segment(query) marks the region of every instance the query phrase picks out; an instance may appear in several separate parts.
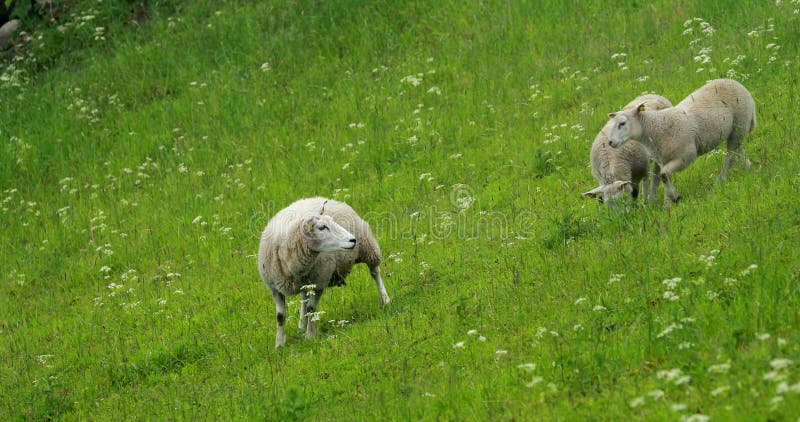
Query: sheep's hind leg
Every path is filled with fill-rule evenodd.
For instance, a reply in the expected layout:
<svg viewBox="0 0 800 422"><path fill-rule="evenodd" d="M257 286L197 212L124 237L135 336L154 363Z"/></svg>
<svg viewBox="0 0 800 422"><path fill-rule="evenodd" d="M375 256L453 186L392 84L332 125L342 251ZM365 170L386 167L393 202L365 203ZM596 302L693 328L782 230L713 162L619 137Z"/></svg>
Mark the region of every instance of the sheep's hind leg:
<svg viewBox="0 0 800 422"><path fill-rule="evenodd" d="M286 317L286 307L284 295L275 290L271 289L272 296L276 307L276 320L277 324L275 346L277 348L283 346L286 342L286 336L284 330L284 325Z"/></svg>
<svg viewBox="0 0 800 422"><path fill-rule="evenodd" d="M370 268L371 276L375 281L381 297L381 303L384 305L390 303L390 298L387 292L381 276L380 269L378 265Z"/></svg>
<svg viewBox="0 0 800 422"><path fill-rule="evenodd" d="M727 172L730 167L734 157L738 157L746 169L750 168L751 164L745 153L742 144L743 137L732 135L727 142L727 150L722 170L718 178L719 183L727 180Z"/></svg>
<svg viewBox="0 0 800 422"><path fill-rule="evenodd" d="M320 299L324 290L314 290L307 292L308 300L305 307L306 329L306 338L311 338L317 336L316 322L319 318L317 307Z"/></svg>

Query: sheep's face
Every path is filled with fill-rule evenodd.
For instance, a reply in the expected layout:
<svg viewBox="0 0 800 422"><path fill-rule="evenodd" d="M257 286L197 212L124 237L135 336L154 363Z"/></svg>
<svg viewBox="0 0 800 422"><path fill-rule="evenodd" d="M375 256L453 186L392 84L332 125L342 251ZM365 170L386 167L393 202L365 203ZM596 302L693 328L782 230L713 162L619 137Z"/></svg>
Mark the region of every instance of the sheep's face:
<svg viewBox="0 0 800 422"><path fill-rule="evenodd" d="M641 125L638 119L639 108L633 110L611 113L608 115L613 124L607 136L609 140L609 145L614 148L618 148L632 139L637 141L641 135ZM643 109L643 105L639 107Z"/></svg>
<svg viewBox="0 0 800 422"><path fill-rule="evenodd" d="M583 196L589 198L597 198L602 203L607 203L612 204L619 199L626 193L632 193L631 181L615 181L614 182L600 186L592 190L583 193Z"/></svg>
<svg viewBox="0 0 800 422"><path fill-rule="evenodd" d="M348 231L338 224L329 215L314 215L304 219L302 223L302 232L311 249L316 252L333 252L353 249L356 245L356 238Z"/></svg>

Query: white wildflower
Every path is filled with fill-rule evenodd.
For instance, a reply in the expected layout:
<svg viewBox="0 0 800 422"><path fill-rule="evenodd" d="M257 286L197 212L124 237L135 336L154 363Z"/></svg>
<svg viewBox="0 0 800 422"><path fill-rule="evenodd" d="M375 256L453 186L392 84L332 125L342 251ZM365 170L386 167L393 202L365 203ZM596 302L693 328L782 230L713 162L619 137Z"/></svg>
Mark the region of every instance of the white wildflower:
<svg viewBox="0 0 800 422"><path fill-rule="evenodd" d="M526 386L526 387L531 388L533 387L544 380L542 377L537 376L532 379L531 382L527 383Z"/></svg>
<svg viewBox="0 0 800 422"><path fill-rule="evenodd" d="M717 388L716 388L710 392L711 395L715 397L726 392L730 390L731 387L729 385L725 385Z"/></svg>
<svg viewBox="0 0 800 422"><path fill-rule="evenodd" d="M674 277L676 278L666 279L662 281L662 284L664 284L668 290L673 290L682 282L682 278L678 277Z"/></svg>
<svg viewBox="0 0 800 422"><path fill-rule="evenodd" d="M664 379L668 381L673 381L683 376L683 371L679 368L674 368L670 370L664 370L658 371L656 375L658 379Z"/></svg>
<svg viewBox="0 0 800 422"><path fill-rule="evenodd" d="M779 358L775 359L770 362L770 366L775 370L781 370L789 367L789 366L793 365L793 361L789 359L783 358Z"/></svg>
<svg viewBox="0 0 800 422"><path fill-rule="evenodd" d="M728 362L720 364L716 364L711 366L708 368L708 372L715 373L726 373L730 370L731 366L730 361L728 361Z"/></svg>
<svg viewBox="0 0 800 422"><path fill-rule="evenodd" d="M751 264L749 267L744 270L740 272L740 276L743 277L748 275L753 271L759 267L755 264Z"/></svg>
<svg viewBox="0 0 800 422"><path fill-rule="evenodd" d="M666 300L674 302L674 301L678 301L681 297L673 292L673 291L668 290L663 293L662 297Z"/></svg>
<svg viewBox="0 0 800 422"><path fill-rule="evenodd" d="M782 381L786 379L786 374L783 373L778 371L771 371L764 374L762 378L766 381Z"/></svg>
<svg viewBox="0 0 800 422"><path fill-rule="evenodd" d="M629 404L630 407L633 408L639 407L645 403L645 397L641 396L639 396L630 401Z"/></svg>
<svg viewBox="0 0 800 422"><path fill-rule="evenodd" d="M423 75L424 74L421 73L414 75L409 75L401 79L401 82L410 84L411 85L415 87L420 85L422 83L423 79Z"/></svg>
<svg viewBox="0 0 800 422"><path fill-rule="evenodd" d="M657 339L665 336L671 333L672 331L681 329L684 327L680 324L673 323L665 327L663 331L657 335Z"/></svg>
<svg viewBox="0 0 800 422"><path fill-rule="evenodd" d="M683 422L706 422L710 420L710 417L706 415L698 413L682 417L681 420Z"/></svg>
<svg viewBox="0 0 800 422"><path fill-rule="evenodd" d="M685 404L677 403L670 405L670 410L677 412L683 411L687 409L689 407Z"/></svg>

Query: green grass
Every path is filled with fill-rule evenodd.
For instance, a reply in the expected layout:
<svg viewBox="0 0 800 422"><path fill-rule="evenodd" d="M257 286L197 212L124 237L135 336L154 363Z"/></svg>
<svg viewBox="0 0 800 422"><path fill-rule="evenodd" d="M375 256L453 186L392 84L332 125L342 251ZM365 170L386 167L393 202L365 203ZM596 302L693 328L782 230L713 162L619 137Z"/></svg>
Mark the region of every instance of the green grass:
<svg viewBox="0 0 800 422"><path fill-rule="evenodd" d="M301 2L156 2L134 14L135 3L76 1L58 23L42 23L21 49L23 59L5 67L0 86L0 392L1 419L264 419L361 420L628 419L675 420L699 414L718 420L789 420L800 413L800 158L797 148L799 5L792 2L572 2ZM675 103L707 81L730 71L753 92L760 126L744 141L753 167L733 166L725 185L714 182L724 156L710 153L674 178L683 201L666 211L660 201L615 212L579 196L596 184L589 171L588 148L607 115L642 92L658 92ZM384 252L383 273L393 302L383 309L366 267L355 270L345 287L325 291L320 337L307 341L296 328L297 297L291 300L287 347L274 350L274 304L256 269L257 236L272 214L300 197L322 195L347 201L370 222ZM705 47L711 63L695 61ZM713 36L700 31L702 21L714 28Z"/></svg>

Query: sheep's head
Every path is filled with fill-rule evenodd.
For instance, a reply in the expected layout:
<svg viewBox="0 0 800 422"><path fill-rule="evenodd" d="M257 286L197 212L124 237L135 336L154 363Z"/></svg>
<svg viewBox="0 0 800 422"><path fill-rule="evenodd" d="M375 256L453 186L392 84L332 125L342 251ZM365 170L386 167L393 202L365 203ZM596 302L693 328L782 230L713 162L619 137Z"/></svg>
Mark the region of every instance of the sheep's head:
<svg viewBox="0 0 800 422"><path fill-rule="evenodd" d="M302 220L302 233L304 238L308 243L311 249L316 252L332 252L353 249L356 245L356 238L348 231L334 221L333 218L327 215L312 215Z"/></svg>
<svg viewBox="0 0 800 422"><path fill-rule="evenodd" d="M643 103L633 109L616 112L608 115L613 124L607 136L609 140L609 145L614 148L618 148L630 140L639 140L642 133L642 128L639 118L641 112L645 110L645 104Z"/></svg>
<svg viewBox="0 0 800 422"><path fill-rule="evenodd" d="M631 181L614 181L614 182L603 185L589 191L583 193L583 196L589 198L597 198L601 203L606 202L610 204L619 199L623 194L632 192Z"/></svg>

